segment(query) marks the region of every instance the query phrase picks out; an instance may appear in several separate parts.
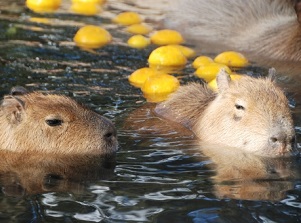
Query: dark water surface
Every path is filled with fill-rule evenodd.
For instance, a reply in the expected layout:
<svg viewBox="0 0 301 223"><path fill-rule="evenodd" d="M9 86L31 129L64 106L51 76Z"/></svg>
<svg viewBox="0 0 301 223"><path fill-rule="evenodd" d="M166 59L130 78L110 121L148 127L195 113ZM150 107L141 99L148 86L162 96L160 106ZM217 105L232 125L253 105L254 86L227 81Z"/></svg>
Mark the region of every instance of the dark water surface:
<svg viewBox="0 0 301 223"><path fill-rule="evenodd" d="M221 167L226 166L234 172L241 167L235 162L241 158L239 154L225 158L223 162L217 165L198 148L191 133L178 126L174 126L151 115L151 106L145 102L140 91L128 83L127 76L136 69L147 66L147 59L154 46L141 50L131 49L125 44L130 35L110 22L110 17L124 9L136 9L120 1L108 1L107 7L100 16L82 16L69 13L67 2L59 13L48 15L40 15L32 13L24 7L24 1L8 1L0 0L0 92L1 96L9 92L10 88L17 85L25 86L29 89L65 94L74 98L114 121L118 130L120 150L117 154L116 162L106 162L95 157L87 162L80 157L75 157L76 164L70 163L69 158L60 157L59 161L64 170L55 175L52 174L57 167L49 157L42 157L26 167L23 156L15 163L6 163L10 166L1 165L0 184L0 222L194 222L301 222L301 181L300 174L301 162L298 158L273 160L250 157L249 161L258 164L258 173L264 176L262 180L244 179L243 174L234 180L225 179ZM75 33L82 24L101 25L109 30L114 38L113 43L91 53L78 48L71 42ZM300 104L300 85L291 87L292 78L288 75L281 78L290 98L297 130L297 147L300 142L299 137L301 133ZM253 66L246 68L244 72L254 76L267 74L267 69ZM188 65L183 74L183 83L197 78L188 75L194 71ZM50 23L38 23L29 21L33 17L49 18ZM164 129L156 129L156 122L160 122ZM147 10L136 8L137 11L151 14ZM2 164L7 161L1 156ZM154 15L161 16L157 10Z"/></svg>

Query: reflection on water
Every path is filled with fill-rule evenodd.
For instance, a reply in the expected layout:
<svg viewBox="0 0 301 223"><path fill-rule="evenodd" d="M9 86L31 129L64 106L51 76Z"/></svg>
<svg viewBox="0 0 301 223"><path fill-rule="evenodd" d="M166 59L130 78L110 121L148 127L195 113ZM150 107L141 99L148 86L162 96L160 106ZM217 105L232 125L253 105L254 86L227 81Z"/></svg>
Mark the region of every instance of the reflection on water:
<svg viewBox="0 0 301 223"><path fill-rule="evenodd" d="M194 135L182 126L162 120L152 114L152 105L145 104L140 91L129 85L127 77L132 71L147 65L146 60L153 47L143 50L135 50L126 46L125 42L130 35L120 28L110 22L110 18L123 9L141 11L151 22L161 20L162 12L149 10L141 2L139 7L124 1L109 0L103 13L99 16L86 17L68 13L68 1L59 14L47 15L37 15L25 9L21 0L9 1L0 0L0 73L1 96L8 92L12 86L22 85L32 90L47 91L64 94L71 96L114 121L118 130L120 149L116 158L116 163L105 162L99 157L55 157L39 155L29 156L3 153L0 157L0 184L1 188L0 219L5 222L270 222L300 222L300 193L301 189L300 172L301 161L297 158L287 159L263 159L232 151L225 152L227 148L215 148L197 145ZM78 49L72 42L73 36L81 24L100 24L108 29L114 37L113 43L92 53ZM299 76L292 72L287 72L283 69L279 78L291 98L297 132L297 145L299 144L300 108L300 99ZM260 67L250 67L242 71L254 76L267 74L267 69ZM188 67L183 74L182 83L198 79L188 75L192 70ZM48 17L51 23L38 23L28 19L32 17Z"/></svg>
<svg viewBox="0 0 301 223"><path fill-rule="evenodd" d="M110 157L106 156L70 155L46 154L24 152L20 153L8 152L0 152L0 181L3 194L7 196L20 197L54 191L60 192L71 191L74 193L80 193L82 187L81 183L87 181L102 179L108 179L113 176L115 164L115 156Z"/></svg>
<svg viewBox="0 0 301 223"><path fill-rule="evenodd" d="M295 157L277 158L258 157L236 149L218 146L208 145L201 145L203 153L209 157L215 164L214 168L216 172L213 177L215 192L216 195L221 198L229 198L253 200L273 200L277 201L285 198L286 192L294 188L294 184L293 181L300 178L300 165Z"/></svg>

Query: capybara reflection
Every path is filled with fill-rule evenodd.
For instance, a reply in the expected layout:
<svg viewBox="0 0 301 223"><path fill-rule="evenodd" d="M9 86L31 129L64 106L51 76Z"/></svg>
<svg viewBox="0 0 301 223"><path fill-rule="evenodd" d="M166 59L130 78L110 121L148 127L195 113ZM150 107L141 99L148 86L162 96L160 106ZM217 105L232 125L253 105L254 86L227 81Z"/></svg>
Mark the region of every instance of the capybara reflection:
<svg viewBox="0 0 301 223"><path fill-rule="evenodd" d="M212 163L208 165L214 170L214 175L212 178L214 185L214 192L217 197L222 198L229 198L249 200L280 200L285 198L287 191L293 189L295 180L299 179L300 175L300 165L295 157L276 157L278 158L263 157L251 154L244 151L225 146L218 146L211 144L201 144L200 145L202 153L211 159Z"/></svg>
<svg viewBox="0 0 301 223"><path fill-rule="evenodd" d="M115 163L115 154L107 155L73 154L62 154L46 153L38 151L34 153L30 151L13 152L5 150L0 150L0 178L1 192L8 196L21 197L29 195L38 194L49 192L56 192L61 191L65 192L78 193L82 194L83 191L90 182L97 181L104 179L109 179L114 176Z"/></svg>
<svg viewBox="0 0 301 223"><path fill-rule="evenodd" d="M294 127L288 101L282 90L276 86L271 77L269 78L256 78L244 76L238 80L231 80L226 72L223 69L217 76L218 93L214 92L204 85L193 83L181 87L165 101L157 105L156 112L160 115L166 118L180 123L190 128L202 142L222 145L241 149L248 152L262 156L274 157L281 155L289 155L292 149L292 141L294 137Z"/></svg>
<svg viewBox="0 0 301 223"><path fill-rule="evenodd" d="M301 1L297 0L225 0L169 0L171 11L166 20L166 26L177 29L183 33L189 40L195 40L198 45L202 49L208 46L213 47L217 45L216 50L236 50L277 60L301 61Z"/></svg>
<svg viewBox="0 0 301 223"><path fill-rule="evenodd" d="M0 124L1 128L0 135L0 149L11 151L36 151L48 153L69 154L110 154L116 152L117 148L116 130L111 121L81 105L70 98L65 96L52 94L45 94L37 92L27 92L23 87L16 87L12 89L11 94L4 97L0 105Z"/></svg>

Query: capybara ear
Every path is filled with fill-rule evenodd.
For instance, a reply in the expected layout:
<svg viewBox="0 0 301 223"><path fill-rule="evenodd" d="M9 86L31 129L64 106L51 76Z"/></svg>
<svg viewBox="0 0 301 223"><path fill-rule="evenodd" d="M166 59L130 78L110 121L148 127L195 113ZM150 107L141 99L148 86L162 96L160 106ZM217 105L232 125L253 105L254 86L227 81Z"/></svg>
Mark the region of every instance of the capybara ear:
<svg viewBox="0 0 301 223"><path fill-rule="evenodd" d="M270 68L268 72L268 77L267 75L268 79L269 79L273 82L276 82L276 69L272 67L273 68Z"/></svg>
<svg viewBox="0 0 301 223"><path fill-rule="evenodd" d="M25 88L21 86L16 86L12 88L10 92L10 94L14 96L17 95L23 95L29 93L29 91Z"/></svg>
<svg viewBox="0 0 301 223"><path fill-rule="evenodd" d="M301 24L301 0L295 0L294 3L294 7L297 17L298 22Z"/></svg>
<svg viewBox="0 0 301 223"><path fill-rule="evenodd" d="M21 122L23 114L24 114L24 102L20 99L16 97L12 96L5 96L2 102L1 107L3 108L1 108L5 114L9 123L13 124L17 124L20 122Z"/></svg>
<svg viewBox="0 0 301 223"><path fill-rule="evenodd" d="M225 70L226 69L221 69L217 76L216 80L218 89L220 93L228 89L229 87L229 85L231 81L231 79L229 75Z"/></svg>

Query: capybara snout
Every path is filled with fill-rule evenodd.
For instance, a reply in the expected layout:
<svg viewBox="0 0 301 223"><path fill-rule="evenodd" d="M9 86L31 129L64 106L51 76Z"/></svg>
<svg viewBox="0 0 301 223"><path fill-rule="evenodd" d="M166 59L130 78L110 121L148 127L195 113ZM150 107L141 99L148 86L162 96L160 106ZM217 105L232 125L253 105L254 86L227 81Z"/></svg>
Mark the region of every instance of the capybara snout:
<svg viewBox="0 0 301 223"><path fill-rule="evenodd" d="M270 132L269 143L269 147L275 150L276 154L279 155L284 155L289 152L292 152L294 137L294 131L292 127L292 126L286 124L285 121L285 117L280 117L281 120L279 120L280 124L277 126L272 127L271 131Z"/></svg>
<svg viewBox="0 0 301 223"><path fill-rule="evenodd" d="M5 96L0 106L0 118L2 131L0 133L0 148L12 151L26 150L41 151L56 153L71 153L75 154L79 153L98 154L108 154L116 152L117 148L117 144L116 129L110 120L94 112L66 96L51 94L44 94L36 92L27 92L23 87L16 87L11 90L11 95Z"/></svg>

